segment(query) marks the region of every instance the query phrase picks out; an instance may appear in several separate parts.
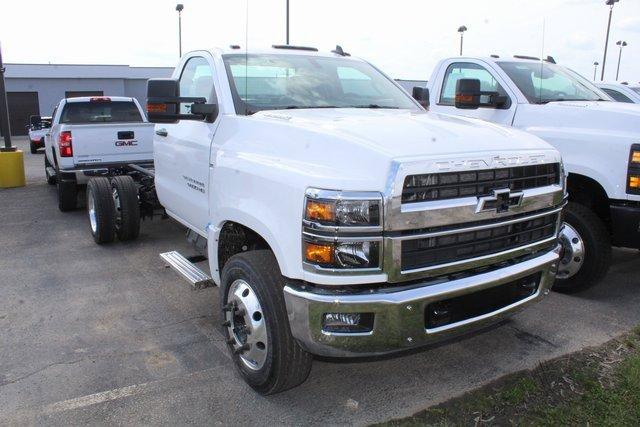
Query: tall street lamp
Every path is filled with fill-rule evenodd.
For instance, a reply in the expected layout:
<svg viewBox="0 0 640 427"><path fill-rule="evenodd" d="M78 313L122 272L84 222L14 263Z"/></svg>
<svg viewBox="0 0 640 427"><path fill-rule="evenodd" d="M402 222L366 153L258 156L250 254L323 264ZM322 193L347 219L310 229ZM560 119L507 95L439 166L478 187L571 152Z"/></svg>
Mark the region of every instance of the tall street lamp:
<svg viewBox="0 0 640 427"><path fill-rule="evenodd" d="M10 127L8 105L5 87L4 75L5 69L2 60L2 55L0 49L0 130L4 137L5 147L0 149L0 151L14 151L15 149L12 145L10 136L11 132Z"/></svg>
<svg viewBox="0 0 640 427"><path fill-rule="evenodd" d="M615 44L619 46L619 55L617 68L616 77L616 81L618 81L619 77L620 66L621 60L621 56L623 47L627 46L629 44L625 41L619 41Z"/></svg>
<svg viewBox="0 0 640 427"><path fill-rule="evenodd" d="M179 29L178 33L179 39L179 56L182 57L182 50L181 29L181 13L184 8L183 4L177 4L175 9L178 13L178 19Z"/></svg>
<svg viewBox="0 0 640 427"><path fill-rule="evenodd" d="M608 43L609 38L613 7L614 7L615 3L619 2L619 0L606 0L605 4L609 6L610 8L608 22L606 35L604 52L602 65L601 76L601 81L605 80L604 79L605 68L606 62Z"/></svg>
<svg viewBox="0 0 640 427"><path fill-rule="evenodd" d="M593 64L594 66L594 73L593 80L594 82L596 81L597 69L599 64L596 60Z"/></svg>
<svg viewBox="0 0 640 427"><path fill-rule="evenodd" d="M463 25L458 28L458 32L460 33L460 56L464 55L463 54L463 38L464 32L468 31L467 30L467 27Z"/></svg>
<svg viewBox="0 0 640 427"><path fill-rule="evenodd" d="M290 36L289 38L290 31L289 33L290 23L289 17L290 13L289 4L289 0L286 0L286 45L289 45L290 41Z"/></svg>

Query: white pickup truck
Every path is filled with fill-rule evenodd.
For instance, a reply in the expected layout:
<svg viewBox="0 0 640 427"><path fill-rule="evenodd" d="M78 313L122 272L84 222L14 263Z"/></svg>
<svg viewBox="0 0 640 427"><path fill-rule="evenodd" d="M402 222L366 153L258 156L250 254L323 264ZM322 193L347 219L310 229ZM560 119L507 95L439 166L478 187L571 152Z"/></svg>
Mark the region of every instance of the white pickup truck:
<svg viewBox="0 0 640 427"><path fill-rule="evenodd" d="M569 204L565 212L566 229L562 260L555 289L570 292L581 290L598 282L606 273L610 263L611 246L640 248L640 106L614 102L590 82L571 70L556 64L552 58L544 61L530 57L497 58L456 57L442 60L434 70L427 86L431 111L453 115L476 118L520 129L540 137L554 146L561 152L568 175Z"/></svg>
<svg viewBox="0 0 640 427"><path fill-rule="evenodd" d="M171 79L149 80L147 112L155 127L153 176L158 199L168 215L189 228L193 241L205 249L212 278L175 252L161 254L166 262L195 284L218 284L225 339L240 374L255 390L268 395L303 383L309 373L313 354L334 357L352 357L378 355L415 348L490 325L544 297L554 282L559 255L560 212L565 203L565 177L559 152L535 136L473 120L429 114L398 85L367 62L348 56L339 48L325 55L312 48L278 45L261 51L245 52L238 49L197 51L184 55ZM112 202L89 212L93 230L111 231ZM90 181L88 198L109 201L111 187L106 176Z"/></svg>
<svg viewBox="0 0 640 427"><path fill-rule="evenodd" d="M53 111L51 128L45 136L45 170L48 184L57 184L59 207L62 212L76 208L78 187L87 183L89 176L102 174L106 171L128 164L148 164L153 162L153 125L148 122L144 113L137 101L133 98L123 97L85 97L62 99Z"/></svg>
<svg viewBox="0 0 640 427"><path fill-rule="evenodd" d="M35 115L30 117L30 123L28 127L28 134L30 146L30 151L32 154L36 154L38 149L44 148L45 144L45 137L46 133L48 133L51 126L51 117L42 117Z"/></svg>
<svg viewBox="0 0 640 427"><path fill-rule="evenodd" d="M609 82L600 82L595 84L617 102L640 104L640 87L636 86L631 86L625 83Z"/></svg>

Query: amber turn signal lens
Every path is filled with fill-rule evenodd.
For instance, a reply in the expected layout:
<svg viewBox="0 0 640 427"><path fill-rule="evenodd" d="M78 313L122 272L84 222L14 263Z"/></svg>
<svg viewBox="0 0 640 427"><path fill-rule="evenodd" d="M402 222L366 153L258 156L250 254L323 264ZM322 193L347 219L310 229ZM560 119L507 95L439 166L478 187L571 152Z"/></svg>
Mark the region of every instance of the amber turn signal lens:
<svg viewBox="0 0 640 427"><path fill-rule="evenodd" d="M629 186L630 188L639 189L640 187L640 176L630 176L629 179Z"/></svg>
<svg viewBox="0 0 640 427"><path fill-rule="evenodd" d="M307 200L306 209L305 215L306 219L311 220L325 222L335 222L335 204L331 202L319 201L311 200Z"/></svg>
<svg viewBox="0 0 640 427"><path fill-rule="evenodd" d="M332 264L334 260L334 251L332 245L323 245L307 242L305 242L305 257L306 261L318 264Z"/></svg>
<svg viewBox="0 0 640 427"><path fill-rule="evenodd" d="M151 113L165 113L167 110L167 104L163 104L163 103L156 104L148 103L147 106L147 111Z"/></svg>
<svg viewBox="0 0 640 427"><path fill-rule="evenodd" d="M634 163L640 163L640 151L633 151L632 154L631 162Z"/></svg>

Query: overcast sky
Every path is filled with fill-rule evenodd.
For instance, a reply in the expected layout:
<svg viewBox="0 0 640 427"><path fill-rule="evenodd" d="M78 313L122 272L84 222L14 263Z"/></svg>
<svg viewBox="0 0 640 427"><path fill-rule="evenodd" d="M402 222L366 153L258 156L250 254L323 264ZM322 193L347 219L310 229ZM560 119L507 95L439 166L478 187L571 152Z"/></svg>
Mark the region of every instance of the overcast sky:
<svg viewBox="0 0 640 427"><path fill-rule="evenodd" d="M602 0L291 0L291 43L314 46L328 51L338 43L347 51L369 60L395 78L426 80L438 59L458 54L459 44L458 26L468 26L464 46L465 54L478 55L498 54L504 56L519 54L540 56L543 50L543 24L545 29L544 52L588 77L593 78L593 62L602 60L608 9ZM0 37L5 63L78 63L174 66L178 56L176 0L61 0L57 1L15 0L0 2ZM258 47L285 42L285 0L183 0L183 47L184 51L233 44L246 45L246 12L248 3L248 46ZM629 42L623 53L620 80L640 81L640 0L621 0L614 9L606 80L614 80L618 55L617 39Z"/></svg>

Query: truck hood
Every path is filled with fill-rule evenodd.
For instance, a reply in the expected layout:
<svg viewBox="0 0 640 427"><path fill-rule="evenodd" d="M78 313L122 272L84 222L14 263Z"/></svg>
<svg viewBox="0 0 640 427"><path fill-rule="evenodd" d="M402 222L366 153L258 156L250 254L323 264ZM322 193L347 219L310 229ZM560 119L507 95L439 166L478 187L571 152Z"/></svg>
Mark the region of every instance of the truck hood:
<svg viewBox="0 0 640 427"><path fill-rule="evenodd" d="M366 149L374 151L385 157L399 159L456 155L473 153L554 150L551 146L538 138L512 128L507 128L478 120L440 114L402 110L360 109L307 109L286 111L264 111L255 114L252 118L261 121L285 123L289 126L312 133L320 133Z"/></svg>
<svg viewBox="0 0 640 427"><path fill-rule="evenodd" d="M562 101L539 105L526 104L518 106L518 111L514 125L525 128L529 126L576 128L617 132L623 132L640 133L640 105L625 103L605 101Z"/></svg>

